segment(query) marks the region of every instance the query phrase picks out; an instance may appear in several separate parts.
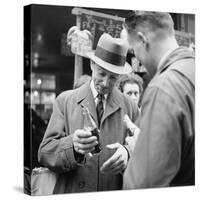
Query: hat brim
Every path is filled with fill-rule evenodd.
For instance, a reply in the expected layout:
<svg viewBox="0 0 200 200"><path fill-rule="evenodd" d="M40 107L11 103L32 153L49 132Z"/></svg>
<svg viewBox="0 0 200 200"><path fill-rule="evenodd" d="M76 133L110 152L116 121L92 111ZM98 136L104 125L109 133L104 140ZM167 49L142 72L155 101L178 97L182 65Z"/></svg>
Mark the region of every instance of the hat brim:
<svg viewBox="0 0 200 200"><path fill-rule="evenodd" d="M99 65L103 68L111 72L118 74L128 74L132 72L133 70L131 66L126 62L124 66L120 66L114 65L103 60L95 56L95 51L90 51L92 52L87 52L86 54L88 58L95 62L95 63Z"/></svg>

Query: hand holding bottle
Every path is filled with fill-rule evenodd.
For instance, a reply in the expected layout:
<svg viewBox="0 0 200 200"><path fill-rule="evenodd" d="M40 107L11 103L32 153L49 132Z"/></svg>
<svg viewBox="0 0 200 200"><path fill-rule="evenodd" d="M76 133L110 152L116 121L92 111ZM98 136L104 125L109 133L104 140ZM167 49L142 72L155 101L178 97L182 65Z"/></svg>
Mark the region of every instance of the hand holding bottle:
<svg viewBox="0 0 200 200"><path fill-rule="evenodd" d="M128 130L129 137L130 136L139 135L140 131L140 130L131 120L127 114L126 115L125 113L124 118L123 120Z"/></svg>
<svg viewBox="0 0 200 200"><path fill-rule="evenodd" d="M140 133L140 129L132 122L128 116L129 115L125 115L124 118L124 122L126 126L128 131L128 135L125 139L126 142L129 146L132 152L133 152L134 149L139 135Z"/></svg>
<svg viewBox="0 0 200 200"><path fill-rule="evenodd" d="M74 149L76 152L84 155L90 152L94 151L96 145L98 144L97 137L92 135L92 133L90 131L81 129L79 129L75 131L73 137L73 143Z"/></svg>
<svg viewBox="0 0 200 200"><path fill-rule="evenodd" d="M91 115L88 108L86 107L82 107L83 111L83 117L84 125L83 129L76 130L74 134L73 140L74 148L77 153L86 154L88 153L90 157L92 154L96 154L100 152L101 150L101 146L99 142L99 131L97 128L96 124Z"/></svg>

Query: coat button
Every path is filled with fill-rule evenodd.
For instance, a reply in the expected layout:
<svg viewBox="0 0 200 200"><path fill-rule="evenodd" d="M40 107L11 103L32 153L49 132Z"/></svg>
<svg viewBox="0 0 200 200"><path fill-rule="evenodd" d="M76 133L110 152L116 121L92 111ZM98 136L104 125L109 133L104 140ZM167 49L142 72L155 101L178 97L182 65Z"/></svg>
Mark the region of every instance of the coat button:
<svg viewBox="0 0 200 200"><path fill-rule="evenodd" d="M85 184L85 182L84 181L80 181L78 185L79 185L79 188L84 188Z"/></svg>
<svg viewBox="0 0 200 200"><path fill-rule="evenodd" d="M64 168L67 170L69 170L69 166L65 165L64 164Z"/></svg>

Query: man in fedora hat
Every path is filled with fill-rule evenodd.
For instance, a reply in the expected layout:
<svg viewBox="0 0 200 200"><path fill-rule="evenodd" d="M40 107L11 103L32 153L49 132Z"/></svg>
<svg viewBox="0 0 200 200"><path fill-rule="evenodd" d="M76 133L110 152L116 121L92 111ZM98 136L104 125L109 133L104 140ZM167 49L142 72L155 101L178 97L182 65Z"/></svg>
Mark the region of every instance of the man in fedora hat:
<svg viewBox="0 0 200 200"><path fill-rule="evenodd" d="M99 39L96 50L87 54L91 61L92 79L81 87L77 89L64 92L58 96L54 104L53 111L51 118L44 137L39 149L39 160L42 165L60 173L53 193L88 192L95 191L118 190L122 188L122 173L126 167L129 156L129 147L124 145L127 131L123 121L124 114L127 114L133 122L139 115L138 106L128 97L122 94L115 86L117 79L120 74L127 74L131 72L132 68L126 61L126 56L128 48L122 39L113 38L108 34L103 34ZM83 108L87 107L94 123L98 126L100 138L98 142L97 137L93 136L91 132L84 128L84 123ZM101 145L101 152L90 156L99 142Z"/></svg>

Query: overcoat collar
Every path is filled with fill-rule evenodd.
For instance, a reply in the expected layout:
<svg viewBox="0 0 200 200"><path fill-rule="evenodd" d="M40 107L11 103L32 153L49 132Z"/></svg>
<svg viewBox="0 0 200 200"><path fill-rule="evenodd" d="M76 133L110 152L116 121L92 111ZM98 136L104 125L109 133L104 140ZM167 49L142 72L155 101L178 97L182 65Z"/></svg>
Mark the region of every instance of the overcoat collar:
<svg viewBox="0 0 200 200"><path fill-rule="evenodd" d="M175 49L170 53L168 55L168 57L167 55L158 69L157 73L156 74L156 75L161 73L167 69L168 67L174 63L179 60L191 58L194 58L194 56L192 52L186 47L179 47Z"/></svg>
<svg viewBox="0 0 200 200"><path fill-rule="evenodd" d="M96 108L92 92L90 86L90 81L89 81L80 88L79 89L77 95L77 103L88 108L95 122L97 122L97 119ZM105 121L106 118L115 112L120 108L123 107L123 98L121 93L120 92L117 88L114 88L113 90L108 96L104 113L102 117L101 124Z"/></svg>

